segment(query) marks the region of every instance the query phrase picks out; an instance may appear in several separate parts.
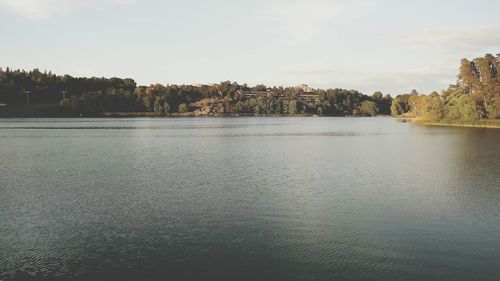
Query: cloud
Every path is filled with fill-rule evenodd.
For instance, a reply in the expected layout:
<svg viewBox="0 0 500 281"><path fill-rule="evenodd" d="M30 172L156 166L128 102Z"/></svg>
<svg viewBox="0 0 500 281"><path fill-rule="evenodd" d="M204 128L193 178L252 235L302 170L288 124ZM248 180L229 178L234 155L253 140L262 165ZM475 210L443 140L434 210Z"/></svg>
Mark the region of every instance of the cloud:
<svg viewBox="0 0 500 281"><path fill-rule="evenodd" d="M134 4L136 0L57 0L0 0L0 11L6 11L15 15L31 19L46 19L55 16L65 15L74 10L85 8L98 8L103 5L107 6L110 5L127 5Z"/></svg>
<svg viewBox="0 0 500 281"><path fill-rule="evenodd" d="M449 71L421 72L414 72L411 71L407 72L391 72L369 73L360 75L359 79L355 82L358 86L360 88L365 91L372 91L379 89L384 89L390 94L395 95L409 92L413 89L417 89L421 93L427 94L433 91L439 91L448 87L448 85L456 81L455 73Z"/></svg>
<svg viewBox="0 0 500 281"><path fill-rule="evenodd" d="M378 7L378 1L350 0L278 0L274 1L269 1L270 4L262 10L259 16L264 23L268 25L270 30L287 39L289 43L307 43L317 39L324 38L328 36L332 36L332 32L338 31L346 28L349 23L353 22L377 11Z"/></svg>
<svg viewBox="0 0 500 281"><path fill-rule="evenodd" d="M287 71L286 74L290 81L300 81L311 84L312 86L324 88L329 87L350 88L359 90L367 94L372 93L378 90L383 90L385 94L398 95L416 89L422 93L429 93L433 91L439 91L448 87L448 85L456 81L456 70L452 67L440 67L436 66L417 69L411 69L399 71L375 71L348 69L343 68L339 69L329 68L321 69L307 68L298 70L298 69Z"/></svg>
<svg viewBox="0 0 500 281"><path fill-rule="evenodd" d="M491 25L446 27L429 29L414 33L413 35L404 37L406 42L422 45L432 45L435 47L441 47L450 50L477 51L481 51L485 49L492 48L498 49L500 45L500 23Z"/></svg>
<svg viewBox="0 0 500 281"><path fill-rule="evenodd" d="M49 15L60 14L65 12L69 3L73 1L69 0L70 1L45 0L41 1L33 0L0 0L0 9L5 10L11 13L25 17L30 18L47 18Z"/></svg>
<svg viewBox="0 0 500 281"><path fill-rule="evenodd" d="M341 73L341 70L331 69L301 69L299 70L294 70L288 71L285 73L292 75L301 75L308 76L306 75L313 76L328 75L332 75L336 74Z"/></svg>
<svg viewBox="0 0 500 281"><path fill-rule="evenodd" d="M283 34L291 40L295 42L305 42L313 39L320 35L329 21L342 12L343 8L337 1L319 0L294 0L292 1L281 2L278 4L274 4L262 12L262 18L265 22L270 24L272 29L276 32Z"/></svg>

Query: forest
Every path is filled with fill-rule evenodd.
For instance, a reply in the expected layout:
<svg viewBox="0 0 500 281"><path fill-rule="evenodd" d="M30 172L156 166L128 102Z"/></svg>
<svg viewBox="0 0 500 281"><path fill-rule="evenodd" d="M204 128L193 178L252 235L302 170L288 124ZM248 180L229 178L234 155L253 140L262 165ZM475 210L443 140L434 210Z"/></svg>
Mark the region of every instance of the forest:
<svg viewBox="0 0 500 281"><path fill-rule="evenodd" d="M460 65L457 83L449 86L450 87L440 93L434 92L427 95L422 95L415 91L409 94L399 95L394 98L391 107L391 114L394 116L402 116L413 117L416 121L429 122L439 121L442 122L467 122L472 123L483 120L500 119L500 53L495 56L487 53L484 57L480 57L472 60L462 59Z"/></svg>
<svg viewBox="0 0 500 281"><path fill-rule="evenodd" d="M354 90L338 89L313 89L304 84L294 87L270 87L263 85L250 86L229 81L208 85L167 85L155 84L148 86L139 86L133 79L109 78L91 78L73 77L69 75L56 75L51 72L35 70L30 71L5 69L0 69L0 116L6 117L97 116L111 116L115 113L155 116L311 116L365 116L388 115L407 117L422 121L458 121L469 122L499 118L500 88L500 55L487 55L473 60L463 59L460 64L457 83L440 93L434 92L426 95L420 94L415 90L410 93L393 97L376 92L368 96Z"/></svg>
<svg viewBox="0 0 500 281"><path fill-rule="evenodd" d="M156 84L148 86L138 86L133 79L108 78L79 78L68 75L59 76L47 71L42 72L37 69L30 71L0 69L0 102L4 105L1 109L14 108L21 112L8 111L7 115L22 115L23 108L36 108L32 115L53 116L101 116L105 113L148 113L152 116L203 115L226 116L249 115L262 116L298 115L341 116L363 116L390 115L391 96L377 92L370 96L364 95L355 90L335 89L312 89L303 84L297 87L268 87L262 84L251 87L228 81L209 85L166 85Z"/></svg>

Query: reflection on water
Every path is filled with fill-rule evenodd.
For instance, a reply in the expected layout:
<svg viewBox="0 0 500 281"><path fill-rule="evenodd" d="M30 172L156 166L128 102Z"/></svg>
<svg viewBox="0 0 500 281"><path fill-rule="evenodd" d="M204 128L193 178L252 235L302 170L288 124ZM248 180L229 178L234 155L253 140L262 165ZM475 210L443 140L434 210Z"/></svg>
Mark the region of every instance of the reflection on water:
<svg viewBox="0 0 500 281"><path fill-rule="evenodd" d="M396 123L390 118L281 118L145 119L6 119L0 121L0 206L0 280L264 280L496 280L500 274L500 163L500 130L427 127Z"/></svg>

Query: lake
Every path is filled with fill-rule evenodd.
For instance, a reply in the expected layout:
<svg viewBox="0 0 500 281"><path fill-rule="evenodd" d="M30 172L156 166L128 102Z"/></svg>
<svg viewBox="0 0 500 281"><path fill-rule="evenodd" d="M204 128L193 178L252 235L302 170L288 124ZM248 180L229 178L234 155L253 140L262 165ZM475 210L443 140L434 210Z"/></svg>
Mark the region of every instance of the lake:
<svg viewBox="0 0 500 281"><path fill-rule="evenodd" d="M398 123L391 118L139 118L135 119L0 119L0 280L338 280L500 280L500 129L430 127Z"/></svg>

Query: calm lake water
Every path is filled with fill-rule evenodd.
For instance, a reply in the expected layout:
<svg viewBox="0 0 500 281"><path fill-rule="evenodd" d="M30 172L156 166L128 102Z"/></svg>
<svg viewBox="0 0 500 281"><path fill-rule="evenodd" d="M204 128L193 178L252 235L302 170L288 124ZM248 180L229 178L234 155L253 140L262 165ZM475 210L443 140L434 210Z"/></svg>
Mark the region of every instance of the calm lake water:
<svg viewBox="0 0 500 281"><path fill-rule="evenodd" d="M500 130L490 129L430 127L397 123L391 118L183 118L177 119L0 119L0 280L321 280L500 280Z"/></svg>

